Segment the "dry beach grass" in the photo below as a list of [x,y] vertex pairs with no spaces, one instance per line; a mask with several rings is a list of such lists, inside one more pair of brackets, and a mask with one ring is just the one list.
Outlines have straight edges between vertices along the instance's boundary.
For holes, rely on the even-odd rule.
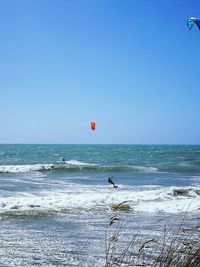
[[165,225],[160,236],[146,238],[142,238],[137,232],[130,233],[129,240],[123,243],[123,232],[127,224],[121,216],[121,213],[124,207],[129,207],[125,200],[125,202],[116,205],[108,222],[105,234],[106,248],[106,254],[105,267],[134,267],[138,266],[149,267],[200,267],[200,229],[199,218],[189,226],[186,222],[187,212],[184,215],[180,220],[178,226],[174,227]]

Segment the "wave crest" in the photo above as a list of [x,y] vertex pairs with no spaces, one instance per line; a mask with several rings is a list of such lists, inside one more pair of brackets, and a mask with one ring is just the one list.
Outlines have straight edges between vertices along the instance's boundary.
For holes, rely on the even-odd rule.
[[0,173],[13,173],[26,172],[35,171],[50,170],[54,169],[54,164],[35,164],[31,165],[4,165],[0,166]]
[[128,203],[131,209],[135,211],[148,212],[166,212],[173,213],[189,211],[198,212],[199,208],[200,192],[200,188],[198,187],[187,188],[154,186],[132,187],[120,185],[118,192],[107,186],[102,186],[96,187],[92,186],[76,185],[68,183],[62,190],[44,191],[37,192],[37,194],[26,194],[26,193],[7,196],[0,198],[0,217],[8,212],[11,214],[20,214],[24,212],[28,215],[37,212],[41,213],[58,212],[64,212],[68,211],[77,212],[75,211],[104,210],[111,209],[113,205],[121,203],[128,200]]
[[105,171],[111,171],[115,172],[120,171],[131,171],[138,172],[153,173],[158,171],[158,169],[154,167],[149,166],[149,167],[142,166],[122,165],[103,165],[91,163],[82,162],[74,159],[71,160],[54,164],[43,164],[21,165],[1,165],[0,168],[0,173],[17,173],[21,172],[40,171],[52,170],[57,171],[77,171],[84,170]]

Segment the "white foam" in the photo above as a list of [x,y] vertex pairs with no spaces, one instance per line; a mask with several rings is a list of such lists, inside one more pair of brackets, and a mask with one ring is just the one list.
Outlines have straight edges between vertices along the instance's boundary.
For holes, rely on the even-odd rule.
[[49,170],[53,169],[54,165],[52,164],[35,164],[33,165],[1,165],[0,168],[0,173],[14,173],[25,172],[34,171]]
[[65,164],[77,166],[97,166],[97,164],[87,163],[79,161],[72,159],[68,161],[63,162],[65,163]]
[[166,212],[173,213],[189,211],[197,211],[200,207],[200,196],[196,195],[192,197],[175,197],[173,194],[173,187],[155,187],[151,188],[141,187],[137,188],[125,187],[119,186],[118,190],[108,186],[98,186],[98,187],[82,185],[77,185],[68,183],[63,185],[62,189],[57,189],[53,191],[45,191],[37,192],[37,194],[28,194],[22,193],[0,198],[0,210],[1,212],[12,209],[25,209],[25,210],[34,208],[43,209],[52,209],[56,210],[67,209],[77,209],[86,210],[92,208],[108,208],[115,204],[120,203],[124,201],[128,201],[128,203],[135,211],[152,212]]

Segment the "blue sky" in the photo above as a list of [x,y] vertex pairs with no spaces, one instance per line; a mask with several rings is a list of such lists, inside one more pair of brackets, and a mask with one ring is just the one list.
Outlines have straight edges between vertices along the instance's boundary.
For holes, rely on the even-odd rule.
[[[199,55],[200,37],[200,31],[195,27],[191,30],[187,29],[186,22],[188,17],[193,16],[200,17],[200,1],[173,0],[168,1],[160,0],[43,0],[0,0],[0,119],[1,123],[0,138],[0,143],[85,143],[146,144],[200,144],[200,109],[199,105],[200,93],[200,59]],[[90,120],[96,120],[96,132],[90,130]]]

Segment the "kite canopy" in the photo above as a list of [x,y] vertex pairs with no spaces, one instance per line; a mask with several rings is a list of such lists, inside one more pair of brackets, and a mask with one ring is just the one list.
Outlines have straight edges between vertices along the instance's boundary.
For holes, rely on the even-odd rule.
[[188,18],[187,23],[188,29],[189,27],[190,31],[195,23],[198,27],[200,31],[200,19],[192,17],[190,17],[191,18]]
[[91,130],[95,130],[96,126],[95,122],[93,121],[91,121]]

